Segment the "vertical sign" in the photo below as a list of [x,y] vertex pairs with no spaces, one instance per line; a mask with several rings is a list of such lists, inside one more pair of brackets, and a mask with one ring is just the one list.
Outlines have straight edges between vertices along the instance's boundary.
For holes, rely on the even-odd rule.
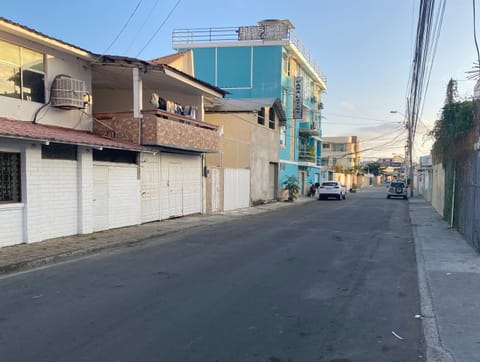
[[303,77],[295,77],[294,80],[294,97],[293,118],[296,119],[302,119],[303,117]]

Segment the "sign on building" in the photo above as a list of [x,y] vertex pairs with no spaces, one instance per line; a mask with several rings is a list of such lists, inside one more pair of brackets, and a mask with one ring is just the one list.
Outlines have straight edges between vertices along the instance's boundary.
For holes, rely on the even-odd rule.
[[251,26],[239,27],[238,34],[238,40],[280,40],[288,38],[288,26],[285,24],[267,24],[269,25]]
[[302,119],[303,117],[303,77],[295,77],[294,80],[294,97],[293,114],[294,112],[293,118],[296,119]]

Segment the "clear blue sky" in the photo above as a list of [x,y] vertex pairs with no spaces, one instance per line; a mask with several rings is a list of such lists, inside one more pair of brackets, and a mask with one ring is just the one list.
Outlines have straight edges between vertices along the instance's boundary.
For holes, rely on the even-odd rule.
[[[170,32],[177,28],[188,28],[251,25],[262,19],[288,19],[294,24],[296,32],[317,61],[328,80],[328,90],[323,99],[324,107],[323,136],[360,135],[363,148],[377,147],[366,156],[389,156],[403,153],[404,137],[399,136],[396,148],[379,147],[380,143],[390,145],[402,128],[400,114],[391,114],[390,109],[404,112],[408,78],[411,65],[419,0],[298,0],[294,1],[272,0],[244,0],[240,1],[216,0],[182,0],[145,50],[138,55],[179,0],[143,0],[123,33],[107,53],[150,59],[172,53]],[[88,0],[71,2],[47,0],[39,1],[2,2],[1,16],[91,51],[103,53],[116,37],[138,4],[139,0],[108,1]],[[458,80],[460,96],[471,96],[474,82],[467,81],[465,72],[472,69],[476,54],[473,37],[472,0],[454,0],[447,3],[442,30],[426,98],[422,120],[427,128],[431,128],[442,106],[447,82],[452,77]],[[427,129],[419,123],[415,149],[417,155],[429,153],[429,144],[422,135]]]

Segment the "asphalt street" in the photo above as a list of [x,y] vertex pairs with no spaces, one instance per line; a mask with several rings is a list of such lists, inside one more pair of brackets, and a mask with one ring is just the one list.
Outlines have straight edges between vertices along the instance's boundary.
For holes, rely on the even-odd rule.
[[420,309],[415,255],[407,202],[399,199],[387,200],[382,187],[348,195],[345,201],[329,200],[300,204],[270,212],[185,231],[130,247],[0,278],[0,361],[248,361],[271,362],[302,361],[423,361],[424,357],[420,320],[414,318]]

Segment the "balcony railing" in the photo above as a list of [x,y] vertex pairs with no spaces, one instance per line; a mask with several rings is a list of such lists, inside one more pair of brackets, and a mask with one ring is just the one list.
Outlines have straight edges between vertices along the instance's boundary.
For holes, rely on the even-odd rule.
[[314,152],[303,149],[299,149],[298,154],[298,161],[301,162],[312,163],[316,165],[317,165],[317,158]]
[[[180,29],[175,29],[172,33],[172,48],[177,49],[187,48],[193,44],[214,43],[242,41],[245,41],[240,39],[240,27],[219,27],[215,28],[202,28]],[[318,64],[300,39],[292,29],[288,29],[286,33],[287,35],[275,40],[285,40],[290,42],[302,55],[318,76],[319,76],[325,84],[327,79],[320,69]],[[253,41],[264,42],[269,40],[261,39],[257,39],[255,40],[249,39],[249,41]]]
[[109,137],[114,133],[117,138],[144,145],[155,146],[159,146],[199,152],[217,152],[219,145],[219,135],[217,126],[174,113],[158,110],[142,111],[143,117],[139,119],[133,117],[133,112],[94,113],[94,117],[99,121],[94,123],[94,133],[100,134]]

